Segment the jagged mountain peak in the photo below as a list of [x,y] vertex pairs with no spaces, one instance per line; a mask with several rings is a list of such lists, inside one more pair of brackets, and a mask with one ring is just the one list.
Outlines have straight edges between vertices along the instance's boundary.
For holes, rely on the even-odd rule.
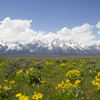
[[29,43],[33,44],[37,43],[38,40],[35,39],[30,42],[26,44],[31,44]]
[[22,50],[23,48],[22,49],[21,45],[15,43],[13,44],[9,44],[7,49],[6,50],[6,51],[11,50]]
[[50,42],[49,40],[49,42],[46,40],[35,40],[35,39],[32,41],[26,44],[22,44],[18,42],[13,43],[9,43],[9,45],[7,42],[3,41],[0,42],[1,43],[0,50],[0,54],[9,54],[9,51],[11,55],[13,51],[14,54],[20,53],[19,54],[23,53],[24,55],[24,53],[27,54],[27,53],[32,54],[60,54],[58,55],[63,54],[100,54],[100,45],[98,44],[94,44],[89,46],[85,46],[85,45],[79,43],[72,40],[61,40],[58,38],[55,39]]
[[18,42],[13,42],[15,43],[11,43],[14,44],[22,44]]
[[64,43],[59,39],[54,39],[51,43],[52,46],[63,47],[64,45]]
[[45,44],[49,44],[50,43],[46,40],[41,41]]
[[7,45],[7,42],[5,40],[1,40],[3,41],[0,41],[0,45],[5,46]]
[[52,40],[52,42],[57,42],[58,43],[63,42],[58,38],[54,38],[56,39]]

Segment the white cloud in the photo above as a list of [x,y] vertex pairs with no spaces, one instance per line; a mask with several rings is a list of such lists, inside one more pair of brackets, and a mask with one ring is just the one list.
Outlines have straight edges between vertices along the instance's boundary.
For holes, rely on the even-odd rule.
[[[75,41],[80,42],[84,44],[86,44],[90,42],[91,40],[92,42],[92,39],[96,38],[93,34],[92,36],[92,32],[93,26],[90,25],[86,23],[81,26],[74,27],[73,29],[69,29],[66,27],[62,28],[61,30],[56,32],[56,33],[51,32],[47,33],[45,31],[41,31],[37,32],[33,30],[29,27],[31,27],[31,24],[32,20],[19,20],[21,19],[12,20],[8,17],[6,18],[2,21],[0,21],[1,25],[0,23],[0,40],[4,40],[8,42],[17,42],[15,41],[24,42],[22,43],[30,42],[35,39],[40,40],[45,40],[45,39],[49,41],[51,41],[56,38],[59,38],[60,40],[64,39],[65,40],[70,40],[70,39]],[[99,26],[97,25],[96,25],[97,27]]]
[[96,38],[93,34],[92,36],[92,31],[91,31],[93,27],[94,26],[90,26],[90,25],[86,23],[81,26],[73,28],[71,31],[72,36],[73,40],[77,41],[78,42],[85,43],[86,44],[87,43],[94,38]]
[[5,40],[9,42],[18,41],[23,40],[24,41],[31,36],[36,34],[36,32],[29,28],[31,27],[30,23],[32,22],[32,20],[28,21],[29,20],[19,20],[21,19],[12,20],[8,17],[6,18],[2,21],[1,20],[0,31],[0,40],[4,39]]
[[[96,25],[95,27],[99,28],[100,30],[100,20]],[[100,31],[98,31],[98,34],[100,34]]]
[[90,33],[92,33],[91,29],[92,31],[93,26],[90,26],[90,25],[86,23],[81,26],[75,27],[71,30],[72,29],[67,29],[67,27],[62,28],[61,31],[57,31],[58,35],[59,38],[63,39],[70,40],[70,39],[76,41],[76,42],[80,42],[85,44],[91,40],[92,39],[96,37]]
[[99,45],[100,44],[100,40],[96,40],[95,41],[91,41],[89,42],[90,46],[92,44],[98,44]]
[[98,31],[98,34],[100,34],[100,31]]
[[[95,27],[99,28],[100,30],[100,20],[96,25]],[[100,34],[100,31],[98,31],[98,34]]]
[[73,30],[67,28],[67,27],[62,28],[59,32],[58,30],[57,33],[54,33],[50,32],[47,34],[40,33],[42,34],[39,33],[38,32],[36,37],[35,35],[35,39],[45,40],[46,39],[49,41],[51,41],[56,38],[59,38],[61,40],[73,40],[77,42],[81,42],[81,43],[85,44],[89,43],[89,41],[95,38],[96,38],[93,34],[92,36],[92,31],[91,31],[93,27],[94,26],[90,26],[90,25],[86,23],[81,26],[75,27],[72,29]]
[[100,20],[96,25],[95,27],[100,28]]

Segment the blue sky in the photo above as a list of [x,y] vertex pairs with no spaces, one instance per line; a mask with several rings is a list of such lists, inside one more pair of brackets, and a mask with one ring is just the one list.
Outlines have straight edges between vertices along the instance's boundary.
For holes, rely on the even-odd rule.
[[[80,40],[76,37],[75,41],[83,42],[84,43],[94,41],[94,43],[99,41],[100,37],[100,34],[98,34],[98,31],[100,31],[99,25],[100,17],[100,0],[1,0],[0,3],[0,28],[0,35],[3,40],[3,38],[8,41],[12,41],[16,40],[25,42],[25,40],[26,39],[28,40],[30,38],[31,42],[34,39],[41,39],[41,33],[44,40],[45,39],[50,37],[50,38],[50,41],[52,37],[56,37],[56,36],[62,39],[63,39],[62,35],[63,37],[64,35],[64,39],[73,39],[74,36],[78,36],[79,32],[78,34],[77,32],[79,29],[80,34],[83,33],[83,32],[85,33],[79,36],[79,38],[82,36],[84,36],[84,40],[87,36],[90,36],[89,40],[83,41],[83,38]],[[15,25],[16,27],[16,23],[23,29],[20,32],[18,27],[15,29],[14,27],[10,28],[10,22],[14,21],[15,20],[20,20],[22,21],[19,23],[17,23],[17,21],[13,23],[13,27]],[[9,18],[9,25],[6,27],[10,29],[3,28],[8,23],[4,24],[5,19]],[[89,32],[91,32],[90,33],[84,32],[84,29],[83,30],[81,33],[80,29],[83,25],[84,28],[85,26],[89,28],[85,30]],[[20,24],[21,23],[25,20],[29,21],[32,20],[32,22],[26,22],[26,27],[24,27],[22,23],[21,27]],[[29,32],[32,31],[34,32],[29,35],[27,36],[28,33],[28,30],[25,34],[25,30],[26,28],[30,29]],[[22,34],[23,35],[25,35],[28,37],[24,39],[22,41],[21,39]],[[10,36],[11,33],[11,39],[10,37],[7,37],[7,33],[2,33],[4,32],[8,32],[9,36]],[[17,37],[16,38],[15,40],[13,36],[12,38],[12,34]],[[77,30],[77,31],[74,31],[74,27],[75,28],[78,27]],[[45,34],[49,34],[48,36],[44,36]],[[69,38],[68,36],[69,36],[68,34],[72,34]],[[13,31],[16,31],[17,33],[13,33]],[[94,27],[97,25],[98,23],[98,27]],[[74,35],[73,31],[74,32],[76,33]],[[59,36],[55,35],[58,34],[59,34]],[[31,39],[30,37],[34,36]],[[19,34],[19,35],[21,34],[21,36],[17,35]],[[66,32],[69,32],[67,35],[67,33]],[[86,34],[88,34],[89,35],[84,35]],[[51,38],[50,35],[51,35],[52,35]],[[90,25],[89,27],[87,26]],[[70,30],[70,32],[69,31],[67,30]],[[63,30],[63,34],[62,32]]]

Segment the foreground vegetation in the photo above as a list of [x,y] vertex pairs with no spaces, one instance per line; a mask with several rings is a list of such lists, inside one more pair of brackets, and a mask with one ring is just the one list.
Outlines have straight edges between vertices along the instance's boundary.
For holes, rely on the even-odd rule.
[[99,100],[100,98],[100,58],[98,57],[69,57],[71,58],[65,57],[51,57],[53,58],[47,57],[1,57],[0,60],[0,100]]

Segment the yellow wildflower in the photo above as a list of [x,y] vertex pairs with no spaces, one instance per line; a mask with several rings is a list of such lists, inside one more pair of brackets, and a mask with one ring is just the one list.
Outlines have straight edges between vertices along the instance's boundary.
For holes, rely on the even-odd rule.
[[72,87],[76,88],[76,85],[72,85]]
[[31,71],[35,68],[33,67],[29,69]]
[[3,89],[8,89],[8,87],[6,86],[4,86]]
[[61,86],[61,84],[59,82],[58,85],[59,89]]
[[62,84],[64,84],[64,81],[61,81]]
[[66,81],[67,83],[71,81],[67,79]]
[[35,64],[36,64],[40,62],[35,62]]
[[61,88],[65,88],[65,84],[61,84]]
[[98,72],[97,75],[100,76],[100,72]]
[[38,95],[34,94],[36,95],[33,95],[32,99],[34,99],[38,100]]
[[10,88],[11,89],[12,89],[11,85]]
[[96,78],[96,81],[100,81],[100,79],[98,78]]
[[99,82],[96,82],[96,85],[99,85]]
[[12,83],[14,84],[16,82],[14,80],[9,82]]
[[90,68],[90,73],[92,73],[92,70]]
[[34,60],[31,61],[34,62]]
[[19,100],[29,100],[27,96],[21,95],[19,98]]
[[97,89],[99,90],[100,89],[100,85]]
[[45,83],[45,81],[40,81],[40,83]]
[[21,93],[19,93],[15,96],[18,97],[19,97],[23,94]]
[[76,85],[80,83],[82,81],[80,80],[76,80],[75,83]]
[[26,76],[26,74],[23,75]]
[[41,93],[39,93],[37,94],[38,98],[42,98],[43,94]]
[[36,67],[35,70],[38,70]]
[[34,91],[34,95],[35,94],[38,92]]
[[26,73],[29,73],[28,69],[27,71],[26,69]]
[[95,79],[97,79],[97,76],[95,76]]
[[95,80],[93,80],[92,83],[94,86],[96,84]]
[[72,83],[68,83],[69,86],[72,86]]
[[57,87],[55,87],[55,90],[57,90]]
[[7,82],[9,81],[5,79],[4,81]]
[[20,74],[23,70],[21,70],[17,72],[16,75]]
[[69,88],[69,84],[65,84],[67,88]]

